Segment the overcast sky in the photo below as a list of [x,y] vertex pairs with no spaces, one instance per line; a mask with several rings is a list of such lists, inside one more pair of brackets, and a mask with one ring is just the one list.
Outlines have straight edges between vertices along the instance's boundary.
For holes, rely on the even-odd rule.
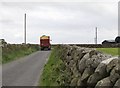
[[42,1],[36,2],[33,0],[29,0],[32,2],[24,2],[25,0],[21,2],[13,0],[10,0],[13,2],[8,2],[8,0],[1,0],[0,5],[0,27],[1,25],[0,32],[0,38],[5,39],[7,42],[12,43],[20,43],[24,42],[24,13],[28,14],[27,15],[27,43],[39,43],[39,37],[43,35],[49,35],[51,38],[51,43],[58,43],[62,44],[69,43],[94,43],[95,33],[95,27],[98,27],[98,43],[101,43],[103,40],[108,39],[115,39],[115,38],[118,34],[118,1],[116,0],[106,0],[99,2],[96,0],[82,0],[78,1],[76,0],[73,2],[72,0],[68,1],[66,0],[66,2],[60,0],[54,1]]

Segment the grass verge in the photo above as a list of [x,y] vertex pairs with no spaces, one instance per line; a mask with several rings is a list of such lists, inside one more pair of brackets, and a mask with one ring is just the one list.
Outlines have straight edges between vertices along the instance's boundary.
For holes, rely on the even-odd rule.
[[97,48],[97,50],[107,54],[110,54],[114,56],[119,55],[120,55],[119,53],[120,49],[120,48]]
[[59,78],[62,78],[60,77],[62,73],[61,69],[62,69],[66,68],[63,66],[66,66],[62,63],[64,62],[62,61],[60,56],[62,56],[60,54],[62,53],[62,49],[59,48],[58,50],[58,47],[55,47],[52,51],[48,61],[44,67],[43,72],[41,76],[41,77],[40,81],[39,86],[59,86]]
[[38,50],[38,48],[34,45],[9,45],[7,46],[2,48],[2,64],[4,64],[17,59],[24,56],[28,55]]

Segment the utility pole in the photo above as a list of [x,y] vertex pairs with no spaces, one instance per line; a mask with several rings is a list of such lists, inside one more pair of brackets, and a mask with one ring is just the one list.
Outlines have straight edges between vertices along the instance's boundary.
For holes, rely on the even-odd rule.
[[24,19],[24,42],[26,45],[26,14],[25,12]]
[[97,26],[95,29],[95,44],[97,44]]

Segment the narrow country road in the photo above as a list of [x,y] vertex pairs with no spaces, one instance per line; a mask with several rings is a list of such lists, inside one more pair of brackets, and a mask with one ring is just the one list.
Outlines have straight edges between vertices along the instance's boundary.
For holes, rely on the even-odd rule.
[[2,66],[2,85],[5,86],[37,86],[39,81],[40,75],[42,72],[42,68],[43,70],[44,65],[46,62],[49,56],[50,52],[51,51],[39,51],[37,52],[36,52],[30,55],[12,62],[5,64]]

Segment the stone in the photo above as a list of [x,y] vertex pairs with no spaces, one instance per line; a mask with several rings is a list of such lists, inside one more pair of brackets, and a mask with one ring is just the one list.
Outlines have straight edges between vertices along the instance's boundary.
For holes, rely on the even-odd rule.
[[106,77],[109,73],[107,71],[107,66],[110,62],[111,61],[115,58],[113,56],[112,58],[108,58],[108,59],[102,61],[98,66],[95,71],[96,72],[97,72],[102,75],[106,75]]
[[99,73],[99,75],[103,76],[107,76],[108,74],[106,70],[107,65],[103,63],[100,63],[96,69],[95,68],[95,73]]
[[74,69],[76,69],[76,64],[75,62],[71,68],[70,66],[70,68],[73,73]]
[[102,61],[98,58],[93,58],[93,64],[92,62],[91,67],[93,67],[95,70],[101,62]]
[[86,54],[90,52],[91,50],[92,49],[84,48],[85,49],[81,52],[85,54]]
[[89,67],[90,66],[94,69],[96,69],[99,64],[100,64],[101,60],[95,55],[91,56],[93,57],[87,59],[86,62],[86,66]]
[[120,88],[120,79],[118,79],[115,84],[113,88]]
[[110,73],[110,79],[113,84],[115,84],[115,83],[120,77],[120,73],[119,75],[117,66],[115,67],[114,67]]
[[77,87],[78,86],[83,88],[87,86],[85,82],[81,81],[81,79],[79,78],[77,83]]
[[77,49],[79,60],[81,60],[86,53],[82,53],[83,51],[83,49]]
[[108,65],[112,60],[116,58],[117,57],[110,57],[112,58],[108,58],[102,61],[101,63]]
[[69,48],[67,51],[67,56],[71,56],[71,50],[73,49]]
[[77,86],[77,84],[78,78],[73,78],[70,84],[70,86]]
[[107,77],[99,81],[98,82],[95,87],[95,88],[104,87],[112,88],[113,86],[113,85],[110,80],[109,77]]
[[118,65],[118,58],[116,58],[111,61],[110,62],[107,66],[107,72],[110,72],[116,65],[117,63]]
[[90,58],[94,55],[97,55],[97,51],[96,50],[92,50],[89,52]]
[[71,60],[69,64],[70,69],[75,63],[74,60]]
[[73,76],[76,77],[81,77],[81,74],[78,70],[76,66],[73,68]]
[[71,72],[71,68],[70,70],[69,65],[66,66],[66,71],[69,72]]
[[84,73],[82,72],[84,71],[86,67],[85,63],[86,65],[86,61],[89,57],[89,53],[88,53],[86,54],[85,54],[83,58],[78,62],[78,68],[80,73]]
[[73,74],[73,77],[81,77],[81,73],[80,73],[77,71],[76,70]]
[[95,73],[93,74],[88,78],[87,83],[88,86],[93,86],[94,87],[97,83],[99,81],[103,78],[99,73]]
[[73,59],[72,58],[71,56],[67,56],[66,58],[67,62],[71,62],[69,61]]
[[90,67],[88,68],[86,68],[83,73],[81,77],[81,81],[88,81],[86,80],[90,77],[89,76],[93,74],[94,70]]
[[92,58],[88,58],[86,61],[85,65],[87,66],[85,67],[88,67],[92,66],[93,62],[93,59]]

